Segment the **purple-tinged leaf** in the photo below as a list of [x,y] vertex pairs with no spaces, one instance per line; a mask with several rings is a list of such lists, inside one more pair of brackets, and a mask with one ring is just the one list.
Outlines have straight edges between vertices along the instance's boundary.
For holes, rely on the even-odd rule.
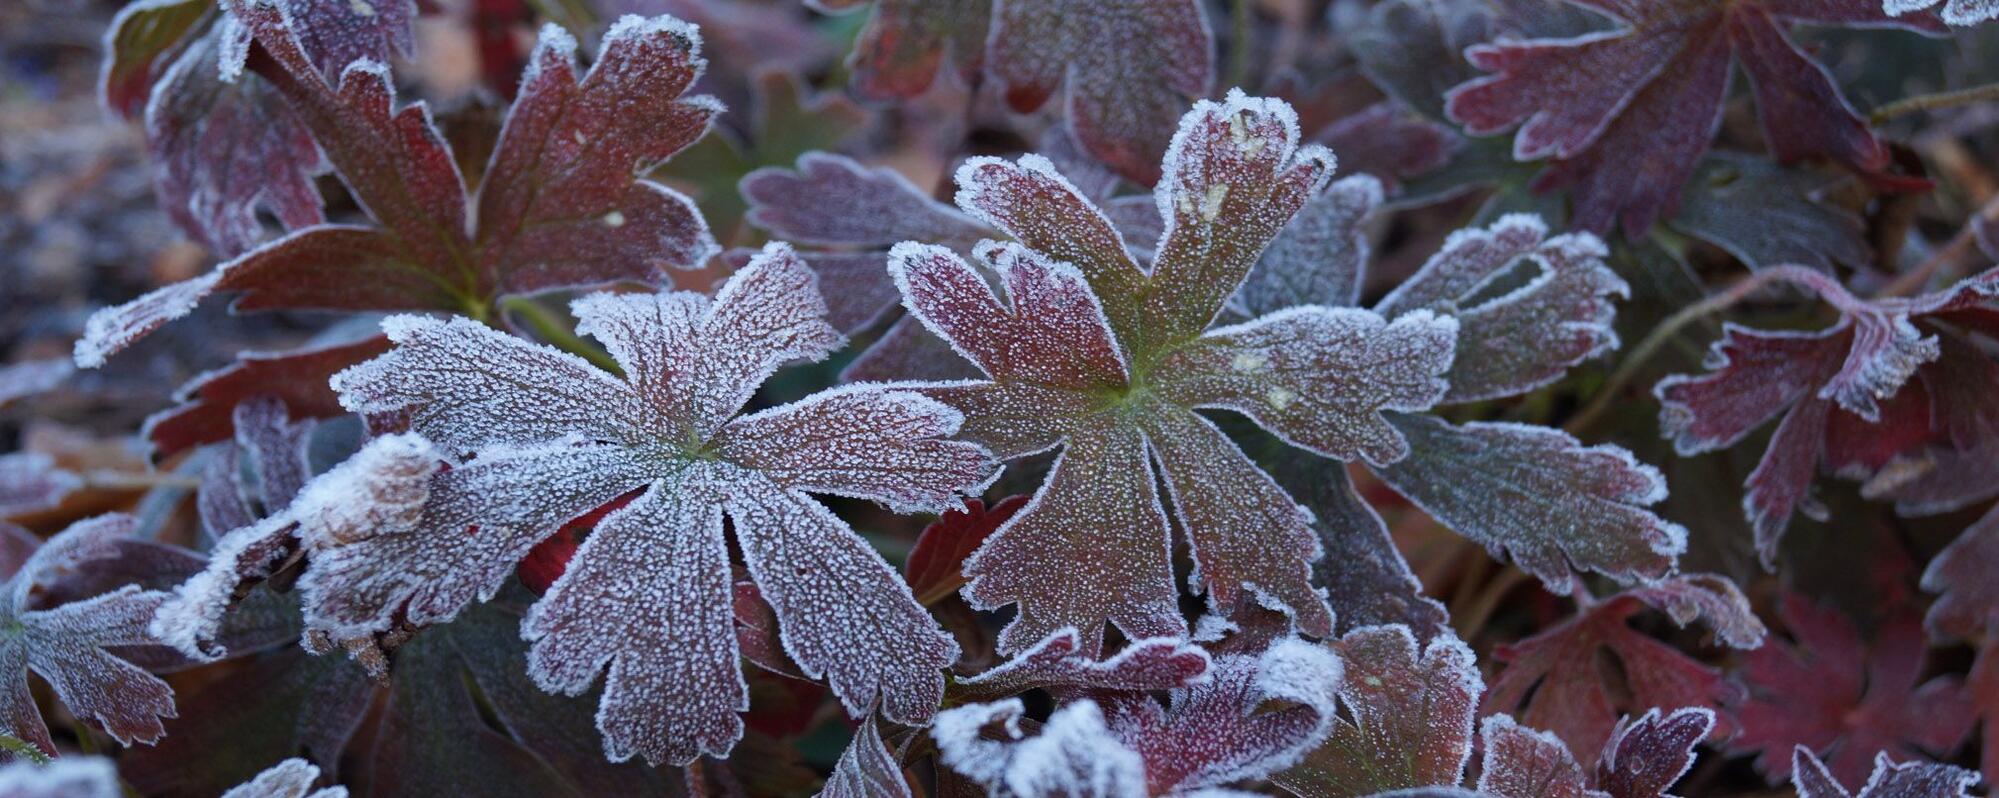
[[[1947,0],[1941,12],[1941,17],[1948,25],[1969,26],[1999,18],[1999,3],[1992,0]],[[1884,0],[1883,9],[1889,15],[1900,16],[1926,9],[1938,4],[1938,0]]]
[[345,787],[335,786],[314,790],[320,775],[320,769],[304,759],[294,757],[284,760],[260,773],[253,779],[222,794],[221,798],[347,798],[348,792]]
[[[309,622],[345,638],[378,631],[400,613],[419,626],[450,619],[471,601],[489,599],[528,551],[566,522],[636,490],[642,493],[599,525],[525,623],[532,672],[543,688],[579,694],[610,666],[599,718],[610,756],[685,763],[701,752],[724,754],[740,735],[740,696],[722,516],[728,514],[753,580],[777,615],[784,650],[808,677],[826,679],[853,715],[877,703],[892,721],[914,724],[926,720],[942,696],[942,673],[958,651],[876,553],[805,491],[864,498],[902,509],[942,510],[984,486],[995,466],[983,448],[947,440],[962,418],[943,404],[891,386],[850,386],[748,416],[735,417],[757,386],[786,361],[822,358],[839,343],[806,265],[782,245],[771,245],[711,298],[695,293],[592,295],[574,303],[582,331],[604,344],[625,372],[616,378],[575,357],[471,323],[396,316],[385,325],[399,348],[334,378],[344,402],[362,413],[409,410],[412,429],[443,444],[458,463],[434,477],[417,523],[318,546],[315,563],[304,579]],[[634,563],[670,563],[681,576],[664,580]],[[660,528],[681,528],[694,538],[661,538]]]
[[1071,695],[1076,691],[1127,691],[1136,692],[1177,689],[1191,685],[1207,675],[1211,658],[1204,649],[1170,638],[1156,638],[1133,641],[1114,656],[1099,662],[1083,651],[1080,636],[1074,629],[1060,629],[1007,661],[977,675],[958,679],[953,693],[965,702],[995,700],[1037,689],[1055,689]]
[[[1128,0],[1111,7],[1066,0],[1005,0],[995,9],[988,49],[988,71],[1005,85],[1007,101],[1018,112],[1037,110],[1066,83],[1064,114],[1072,134],[1088,153],[1130,179],[1149,186],[1160,178],[1159,155],[1167,149],[1166,133],[1190,101],[1207,95],[1213,79],[1212,36],[1200,5],[1192,0]],[[1086,15],[1092,20],[1087,26],[1073,23]]]
[[120,743],[153,742],[165,734],[161,719],[174,717],[173,692],[165,682],[106,650],[112,648],[157,643],[146,630],[155,610],[169,594],[128,585],[95,596],[47,607],[36,604],[34,588],[51,585],[64,573],[91,562],[121,555],[120,541],[130,537],[137,521],[125,515],[108,515],[77,522],[38,547],[5,582],[4,608],[0,612],[9,631],[0,636],[0,662],[7,682],[0,690],[0,732],[38,747],[53,757],[57,752],[28,687],[29,670],[47,682],[63,706],[76,717],[102,729]]
[[1872,248],[1866,237],[1863,222],[1857,215],[1818,200],[1817,194],[1833,181],[1806,171],[1786,169],[1765,158],[1745,154],[1716,151],[1705,157],[1691,178],[1680,212],[1670,220],[1674,228],[1719,246],[1753,269],[1784,264],[1799,264],[1829,271],[1839,264],[1858,268],[1872,262]]
[[1999,579],[1992,578],[1999,570],[1999,509],[1993,509],[1965,529],[1929,563],[1922,576],[1921,588],[1938,596],[1924,618],[1924,627],[1933,638],[1972,639],[1999,621]]
[[[1377,311],[1392,318],[1419,307],[1454,315],[1460,326],[1446,403],[1468,402],[1521,394],[1557,380],[1574,365],[1617,347],[1618,339],[1611,327],[1614,297],[1629,297],[1630,287],[1603,262],[1609,251],[1600,240],[1590,234],[1570,234],[1547,238],[1547,227],[1537,216],[1508,215],[1484,230],[1470,229],[1455,232],[1422,268],[1377,304]],[[1496,297],[1482,298],[1494,283],[1503,282],[1517,264],[1531,265],[1534,277]]]
[[[1720,643],[1742,650],[1759,646],[1765,631],[1739,590],[1725,578],[1708,575],[1678,576],[1619,594],[1587,606],[1574,618],[1527,639],[1495,649],[1494,658],[1507,666],[1495,678],[1482,706],[1485,711],[1518,713],[1527,722],[1553,732],[1585,761],[1594,761],[1620,716],[1658,707],[1719,707],[1739,697],[1741,689],[1723,680],[1720,672],[1701,664],[1675,648],[1631,629],[1626,620],[1648,607],[1659,610],[1682,628],[1698,620],[1713,630]],[[1605,659],[1616,662],[1625,682],[1617,689],[1606,683],[1600,665]],[[1718,716],[1716,734],[1728,735],[1737,727],[1729,716]]]
[[1314,140],[1339,153],[1342,168],[1349,172],[1376,177],[1391,192],[1399,189],[1403,180],[1432,172],[1445,166],[1465,141],[1452,129],[1414,114],[1396,102],[1384,101],[1343,117],[1314,136]]
[[1338,694],[1346,712],[1335,721],[1329,739],[1297,765],[1275,776],[1273,781],[1295,793],[1322,797],[1361,796],[1403,788],[1457,785],[1472,751],[1473,721],[1484,685],[1470,648],[1450,634],[1441,634],[1420,649],[1408,626],[1367,626],[1351,630],[1331,646],[1344,663],[1345,677]]
[[[853,73],[851,85],[860,96],[881,101],[912,99],[922,94],[946,66],[966,85],[974,85],[983,65],[993,0],[877,0],[846,62]],[[859,4],[859,0],[808,0],[808,4],[828,12],[846,12]]]
[[148,417],[142,435],[152,447],[152,459],[162,460],[194,446],[234,439],[236,433],[233,419],[234,407],[254,395],[279,397],[295,418],[329,418],[346,412],[326,382],[335,372],[387,351],[390,342],[383,336],[371,336],[360,341],[282,353],[244,353],[229,366],[203,374],[174,392],[178,405]]
[[1797,594],[1786,594],[1779,613],[1793,641],[1766,646],[1746,655],[1738,673],[1748,689],[1733,705],[1743,730],[1727,746],[1732,753],[1757,752],[1756,767],[1774,782],[1791,776],[1792,750],[1801,745],[1829,757],[1831,773],[1842,783],[1858,783],[1878,753],[1907,761],[1925,752],[1953,751],[1971,729],[1975,711],[1956,676],[1941,676],[1924,682],[1926,651],[1922,630],[1912,611],[1899,611],[1880,622],[1870,643],[1836,608],[1815,605]]
[[211,6],[206,0],[138,0],[122,7],[113,18],[105,34],[103,45],[104,55],[98,82],[99,96],[105,107],[127,119],[136,118],[147,103],[163,59],[169,57],[208,12]]
[[1668,573],[1686,546],[1686,530],[1645,509],[1666,497],[1665,481],[1657,469],[1636,462],[1628,451],[1608,443],[1587,447],[1561,430],[1503,422],[1475,422],[1458,427],[1430,415],[1391,415],[1397,434],[1409,443],[1409,457],[1374,470],[1387,483],[1440,522],[1539,578],[1552,592],[1567,592],[1573,569],[1602,573],[1627,583],[1654,580]]
[[[1896,763],[1885,752],[1874,758],[1873,770],[1856,798],[1969,798],[1968,789],[1981,781],[1978,773],[1950,765],[1919,762]],[[1826,767],[1810,749],[1800,744],[1793,752],[1792,782],[1800,798],[1855,798]]]
[[37,452],[20,452],[0,456],[0,518],[26,514],[56,507],[67,496],[83,487],[83,479],[58,467],[48,454]]
[[1605,798],[1605,794],[1588,788],[1582,768],[1561,740],[1548,732],[1519,725],[1508,715],[1497,714],[1486,717],[1479,734],[1485,751],[1477,787],[1479,792],[1503,798]]
[[943,244],[962,251],[992,231],[956,209],[935,200],[892,169],[864,166],[847,157],[814,151],[799,157],[795,169],[768,167],[749,173],[740,183],[741,192],[752,206],[747,218],[753,224],[785,240],[803,244],[884,249],[902,241],[913,240]]
[[1628,716],[1620,720],[1605,744],[1596,769],[1596,786],[1614,798],[1670,798],[1666,791],[1690,769],[1695,758],[1694,748],[1708,736],[1716,722],[1714,711],[1705,708],[1689,707],[1663,714],[1659,708],[1652,708],[1635,720]]
[[115,766],[111,759],[88,755],[60,757],[44,763],[16,760],[0,766],[0,794],[12,798],[120,798],[124,795]]
[[1235,303],[1249,315],[1258,316],[1301,305],[1344,307],[1358,304],[1371,253],[1364,225],[1383,202],[1382,181],[1370,176],[1355,176],[1336,181],[1314,196],[1271,243],[1235,296]]
[[836,765],[824,788],[818,794],[819,798],[909,798],[911,792],[899,765],[882,740],[876,723],[871,717],[863,720]]
[[1295,455],[1287,457],[1273,469],[1273,477],[1313,515],[1313,525],[1325,554],[1315,567],[1314,582],[1327,590],[1329,604],[1336,616],[1337,628],[1345,632],[1366,626],[1397,624],[1409,627],[1422,642],[1448,633],[1448,614],[1441,603],[1422,594],[1424,589],[1397,548],[1380,516],[1356,492],[1350,475],[1343,469],[1330,468],[1315,458]]
[[935,521],[925,526],[905,559],[904,575],[919,603],[929,606],[957,593],[966,581],[962,565],[994,531],[1027,504],[1027,497],[1016,495],[1002,499],[989,507],[980,499],[966,499],[963,508],[947,510]]

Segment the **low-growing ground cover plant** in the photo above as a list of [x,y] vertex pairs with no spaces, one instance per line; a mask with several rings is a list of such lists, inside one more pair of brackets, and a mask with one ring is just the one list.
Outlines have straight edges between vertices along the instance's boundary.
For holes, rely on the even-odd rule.
[[95,0],[4,8],[0,143],[0,590],[0,796],[662,795],[783,796],[1849,796],[1932,798],[1985,794],[1999,763],[1999,67],[1999,6],[1976,0],[574,0]]

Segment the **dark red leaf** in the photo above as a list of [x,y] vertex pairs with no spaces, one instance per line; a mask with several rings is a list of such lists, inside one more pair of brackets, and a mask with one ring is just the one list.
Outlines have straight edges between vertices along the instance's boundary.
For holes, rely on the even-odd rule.
[[244,353],[230,366],[202,375],[176,391],[179,405],[149,417],[141,436],[151,445],[153,460],[162,460],[196,446],[234,438],[233,412],[236,405],[253,396],[272,396],[281,400],[294,419],[334,417],[345,413],[327,382],[333,373],[389,350],[387,337],[377,335],[352,343],[281,353]]
[[981,499],[967,499],[963,509],[948,511],[923,529],[905,561],[905,578],[919,602],[928,606],[954,593],[966,582],[961,565],[988,537],[1026,504],[1029,497],[1016,495],[1005,498],[988,508]]

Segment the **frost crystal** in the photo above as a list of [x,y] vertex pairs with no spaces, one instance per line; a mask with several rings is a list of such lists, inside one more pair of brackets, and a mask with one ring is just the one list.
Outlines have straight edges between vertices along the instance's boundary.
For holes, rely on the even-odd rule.
[[348,792],[345,787],[335,786],[317,790],[312,789],[320,774],[320,769],[303,759],[291,757],[258,774],[255,778],[224,793],[220,798],[347,798]]
[[34,590],[87,563],[121,556],[119,542],[131,536],[137,520],[126,515],[106,515],[78,522],[36,547],[31,534],[0,521],[0,534],[9,538],[10,548],[32,552],[7,579],[0,617],[6,631],[0,631],[0,660],[9,664],[0,698],[0,732],[35,746],[53,757],[57,752],[28,688],[28,671],[43,677],[68,712],[103,729],[121,744],[156,741],[165,733],[161,719],[175,717],[171,688],[163,681],[106,649],[158,643],[146,630],[155,610],[169,594],[127,585],[95,596],[50,607],[37,606]]
[[1338,694],[1347,713],[1335,722],[1329,739],[1295,767],[1276,776],[1274,781],[1299,794],[1319,796],[1360,796],[1402,788],[1457,785],[1472,749],[1473,720],[1484,685],[1469,647],[1446,632],[1420,651],[1414,636],[1405,626],[1373,626],[1351,630],[1333,646],[1344,663],[1345,677]]
[[400,528],[359,526],[314,547],[314,565],[302,581],[309,624],[344,639],[384,630],[400,612],[417,626],[447,621],[472,601],[490,599],[528,550],[560,526],[636,489],[643,492],[602,520],[524,623],[531,674],[545,690],[580,695],[609,667],[598,720],[611,758],[684,763],[703,753],[725,755],[742,731],[736,715],[748,701],[738,665],[723,517],[728,515],[753,580],[776,613],[786,654],[810,677],[823,678],[856,716],[876,702],[892,721],[915,724],[925,721],[941,699],[942,670],[958,653],[880,556],[807,492],[866,498],[900,510],[942,510],[984,486],[995,469],[989,453],[974,445],[944,440],[962,421],[957,411],[919,394],[882,385],[851,385],[747,416],[736,415],[760,383],[786,361],[822,358],[840,343],[807,267],[787,247],[771,245],[711,298],[693,293],[591,295],[574,303],[583,331],[602,342],[624,370],[620,379],[570,355],[466,321],[394,316],[383,325],[398,348],[333,378],[344,404],[360,413],[408,412],[411,428],[438,444],[453,464],[433,478],[414,524]]
[[75,755],[58,758],[45,763],[14,760],[0,767],[0,794],[12,798],[122,798],[123,794],[113,760],[95,756]]
[[[1287,612],[1309,633],[1331,633],[1331,613],[1307,577],[1319,550],[1309,515],[1195,408],[1238,409],[1294,444],[1328,456],[1390,462],[1407,450],[1383,411],[1425,409],[1443,394],[1456,323],[1420,310],[1392,322],[1358,308],[1297,307],[1232,327],[1209,328],[1274,237],[1325,181],[1331,156],[1318,147],[1299,147],[1295,115],[1284,103],[1234,93],[1223,103],[1201,102],[1186,116],[1169,151],[1154,199],[1163,224],[1150,270],[1133,260],[1118,229],[1044,158],[972,159],[959,171],[959,206],[1017,240],[978,246],[976,256],[999,274],[1004,300],[972,266],[944,247],[903,244],[891,251],[890,268],[912,313],[982,371],[986,379],[933,385],[926,392],[966,412],[965,434],[1009,458],[1058,447],[1063,451],[1042,488],[967,562],[967,599],[977,608],[1019,604],[1019,618],[1000,635],[1001,649],[1015,652],[1065,626],[1077,629],[1087,652],[1099,650],[1105,622],[1134,638],[1185,635],[1169,564],[1170,535],[1155,479],[1164,481],[1196,557],[1193,586],[1225,613],[1250,600]],[[1060,591],[1050,590],[1045,573],[1071,574]]]

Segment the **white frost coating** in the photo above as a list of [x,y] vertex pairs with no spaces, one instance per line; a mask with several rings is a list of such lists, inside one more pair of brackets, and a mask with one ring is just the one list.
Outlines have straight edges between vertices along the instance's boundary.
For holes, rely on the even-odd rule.
[[0,794],[12,798],[122,798],[123,794],[112,760],[99,756],[77,755],[55,758],[42,765],[19,757],[0,768]]
[[[217,24],[218,49],[217,56],[218,73],[224,83],[234,83],[241,78],[246,65],[252,39],[252,33],[235,14],[224,8],[223,13]],[[148,118],[152,118],[151,110],[153,103],[159,101],[157,91],[148,103]]]
[[[538,30],[537,43],[516,85],[527,86],[535,84],[551,59],[556,59],[573,70],[578,44],[574,36],[560,25],[549,21]],[[506,140],[504,131],[499,140]]]
[[377,437],[348,459],[311,481],[300,493],[287,514],[299,525],[298,537],[314,548],[336,545],[358,535],[391,534],[415,527],[429,498],[431,477],[441,468],[441,453],[419,434],[401,433]]
[[0,456],[0,518],[41,510],[56,506],[64,497],[83,487],[83,480],[79,476],[56,467],[54,459],[44,452],[18,452]]
[[20,362],[0,367],[0,408],[14,401],[50,391],[57,387],[73,373],[74,365],[70,360],[57,358]]
[[876,722],[870,718],[863,720],[817,798],[910,798],[911,793],[896,759],[883,742]]
[[662,34],[687,41],[690,60],[698,65],[703,63],[701,58],[702,38],[696,25],[665,14],[648,17],[632,14],[627,14],[620,17],[604,35],[599,47],[600,51],[609,49],[621,41],[643,39]]
[[348,790],[342,786],[332,786],[317,790],[312,789],[320,774],[320,768],[303,759],[294,757],[284,760],[260,773],[250,781],[237,786],[222,794],[221,798],[347,798]]
[[1563,742],[1552,733],[1519,725],[1510,715],[1494,714],[1484,720],[1479,730],[1484,750],[1483,766],[1477,786],[1478,793],[1508,798],[1539,798],[1551,794],[1586,796],[1590,798],[1609,798],[1605,793],[1584,790],[1584,773]]
[[[1227,119],[1234,125],[1239,115],[1274,120],[1283,128],[1278,144],[1282,152],[1276,159],[1281,174],[1295,163],[1314,161],[1322,163],[1321,181],[1327,179],[1336,168],[1337,160],[1331,151],[1320,145],[1297,146],[1301,136],[1295,110],[1281,99],[1266,97],[1250,97],[1239,88],[1231,88],[1223,101],[1200,100],[1181,118],[1179,126],[1164,153],[1161,178],[1155,186],[1154,203],[1163,222],[1159,240],[1163,242],[1173,239],[1178,217],[1174,205],[1180,198],[1183,179],[1199,171],[1201,161],[1185,159],[1184,154],[1200,149],[1190,145],[1190,139],[1199,133],[1203,123],[1212,117]],[[1266,140],[1254,140],[1254,146],[1267,146]]]
[[226,649],[216,643],[225,613],[234,602],[234,593],[243,580],[245,572],[268,572],[271,562],[246,562],[246,553],[276,551],[276,544],[292,536],[292,525],[288,517],[280,515],[263,518],[254,525],[236,529],[221,537],[210,551],[207,566],[175,589],[173,596],[159,607],[149,625],[149,632],[161,641],[196,661],[213,661],[227,654]]
[[[1981,22],[1999,19],[1999,0],[1948,0],[1941,12],[1942,20],[1951,25],[1965,27],[1975,25]],[[1884,0],[1883,7],[1885,12],[1892,16],[1900,16],[1935,6],[1940,0]]]
[[[1856,798],[1969,798],[1968,790],[1982,779],[1979,773],[1954,766],[1916,761],[1896,763],[1884,751],[1876,754],[1873,771]],[[1800,798],[1853,798],[1853,794],[1837,781],[1818,757],[1804,745],[1794,747],[1792,782]]]
[[1343,178],[1312,197],[1271,243],[1233,299],[1239,311],[1253,317],[1292,306],[1313,304],[1340,307],[1356,305],[1372,251],[1363,225],[1372,218],[1384,199],[1384,189],[1379,179],[1365,174]]
[[[1001,789],[1018,798],[1052,798],[1056,796],[1090,796],[1094,798],[1141,798],[1146,795],[1145,764],[1140,755],[1123,744],[1107,729],[1102,711],[1093,701],[1078,701],[1055,711],[1037,736],[1025,739],[1017,723],[1025,709],[1017,697],[993,703],[966,705],[939,713],[932,729],[943,763],[998,794]],[[997,723],[1010,742],[983,739],[980,731]]]
[[79,367],[89,369],[102,367],[110,355],[117,353],[160,326],[186,316],[212,291],[221,272],[212,273],[157,289],[124,304],[95,311],[87,320],[84,332],[74,346],[73,358]]

